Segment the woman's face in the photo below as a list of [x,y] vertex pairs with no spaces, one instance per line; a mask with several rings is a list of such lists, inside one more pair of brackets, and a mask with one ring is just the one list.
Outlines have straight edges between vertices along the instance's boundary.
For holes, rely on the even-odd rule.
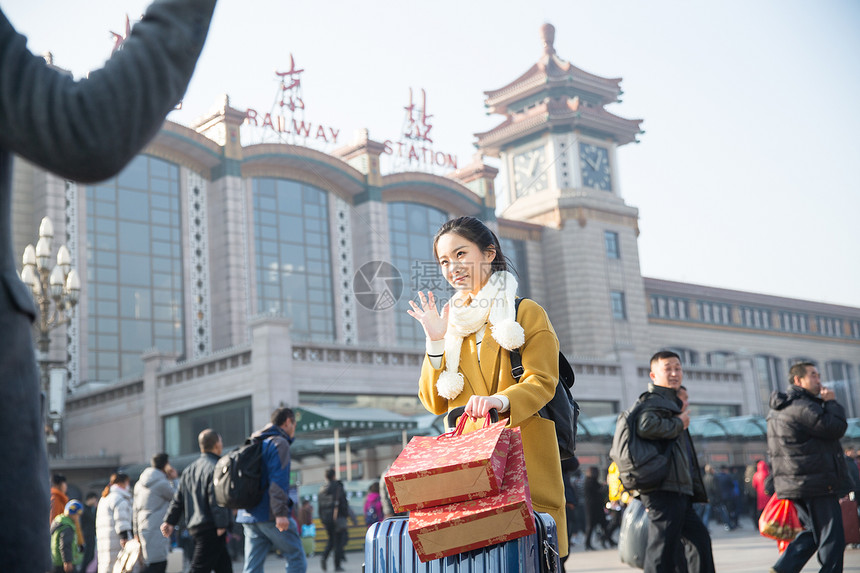
[[495,250],[481,251],[477,244],[456,233],[450,232],[440,236],[436,244],[436,255],[445,278],[455,289],[475,294],[485,285],[492,273],[491,263],[495,257]]

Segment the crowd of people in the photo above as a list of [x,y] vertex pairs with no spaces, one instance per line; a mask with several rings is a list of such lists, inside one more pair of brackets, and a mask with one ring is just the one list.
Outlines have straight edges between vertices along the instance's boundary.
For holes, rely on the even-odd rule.
[[[265,560],[272,550],[285,557],[287,573],[305,573],[308,557],[314,555],[316,532],[315,512],[309,496],[299,505],[294,504],[295,490],[290,490],[290,449],[295,433],[295,414],[290,408],[279,408],[273,412],[270,424],[250,436],[261,439],[265,487],[261,501],[253,508],[235,511],[218,505],[215,500],[214,481],[215,465],[223,453],[221,436],[213,429],[203,430],[197,438],[201,456],[184,469],[180,476],[165,453],[156,454],[135,483],[125,472],[114,472],[101,495],[88,493],[85,504],[67,497],[68,485],[65,475],[53,474],[51,491],[51,557],[54,573],[110,573],[119,558],[140,562],[140,573],[165,573],[172,545],[184,545],[185,557],[192,572],[232,573],[233,561],[242,560],[244,573],[262,573]],[[320,556],[321,568],[327,571],[329,555],[333,555],[334,571],[343,571],[349,523],[356,525],[358,520],[349,503],[345,487],[332,467],[325,474],[326,481],[318,491],[316,513],[327,534],[327,544]],[[385,518],[379,482],[375,481],[369,485],[364,506],[364,523],[368,527]],[[229,541],[237,538],[237,527],[245,544],[238,552],[230,550]]]
[[773,392],[768,424],[768,462],[761,459],[747,466],[700,467],[689,433],[688,398],[679,357],[670,351],[660,351],[651,360],[651,384],[639,400],[652,402],[634,422],[639,438],[663,443],[670,468],[659,486],[628,493],[621,484],[615,460],[605,472],[592,465],[583,472],[574,459],[563,463],[565,484],[566,518],[571,547],[580,544],[592,551],[597,541],[604,547],[636,541],[614,538],[624,508],[634,493],[645,506],[648,523],[644,563],[637,565],[647,572],[714,571],[710,532],[715,524],[729,531],[740,528],[745,521],[757,530],[760,516],[773,495],[794,502],[803,530],[792,542],[786,544],[771,572],[797,571],[817,552],[822,571],[841,571],[845,538],[839,499],[847,500],[848,492],[860,493],[860,455],[852,449],[842,451],[839,441],[846,429],[844,409],[834,399],[833,392],[822,385],[814,363],[798,363],[791,368],[786,392]]

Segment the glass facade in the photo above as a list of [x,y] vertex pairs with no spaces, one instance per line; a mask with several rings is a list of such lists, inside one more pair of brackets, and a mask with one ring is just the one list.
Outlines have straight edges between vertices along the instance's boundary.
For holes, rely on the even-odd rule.
[[225,452],[235,446],[241,445],[252,431],[251,398],[247,397],[232,401],[208,406],[164,417],[164,451],[173,457],[199,452],[198,434],[208,428],[216,429],[221,435]]
[[389,229],[392,263],[399,271],[404,280],[404,293],[391,310],[395,313],[396,339],[400,345],[419,348],[425,345],[425,336],[419,323],[407,314],[409,297],[414,297],[417,302],[417,290],[424,292],[431,290],[437,298],[447,300],[450,296],[450,287],[443,277],[432,253],[434,235],[448,218],[447,214],[435,208],[415,203],[393,202],[388,204]]
[[88,348],[88,380],[108,381],[143,374],[143,365],[140,356],[146,350],[154,347],[163,352],[184,355],[184,314],[179,166],[156,158],[140,154],[116,178],[86,188],[87,292],[89,306],[87,320]]
[[292,319],[292,336],[299,340],[332,341],[336,339],[334,315],[328,200],[327,192],[306,184],[288,180],[268,178],[255,178],[253,182],[255,265],[257,284],[257,312],[281,315]]
[[517,294],[522,297],[530,297],[530,289],[528,273],[528,265],[526,251],[526,247],[524,241],[505,238],[500,237],[499,240],[504,254],[513,268],[509,270],[517,277],[518,285]]

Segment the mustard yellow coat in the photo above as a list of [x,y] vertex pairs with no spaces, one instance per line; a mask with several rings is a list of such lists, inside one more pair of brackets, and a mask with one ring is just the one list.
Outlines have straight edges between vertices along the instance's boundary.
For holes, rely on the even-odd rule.
[[523,299],[520,305],[517,318],[525,333],[525,341],[520,350],[524,372],[517,384],[511,374],[510,354],[493,339],[488,325],[481,343],[479,363],[475,334],[464,338],[459,368],[465,379],[464,389],[455,399],[449,400],[439,396],[436,390],[436,381],[446,365],[443,356],[441,369],[435,369],[425,355],[419,386],[419,397],[425,407],[434,414],[442,414],[460,406],[465,406],[471,395],[503,394],[510,400],[510,409],[502,416],[508,416],[508,427],[521,427],[528,480],[534,509],[552,515],[557,525],[560,555],[565,556],[568,551],[568,537],[566,527],[563,480],[554,423],[539,416],[537,412],[553,397],[558,377],[558,339],[546,313],[542,307],[530,299]]

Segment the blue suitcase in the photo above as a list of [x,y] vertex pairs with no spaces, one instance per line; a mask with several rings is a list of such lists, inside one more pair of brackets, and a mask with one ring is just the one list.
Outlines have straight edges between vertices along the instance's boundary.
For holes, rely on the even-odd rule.
[[533,535],[443,558],[423,563],[419,559],[408,533],[408,518],[402,517],[390,518],[372,525],[366,533],[364,572],[370,573],[560,573],[556,525],[552,517],[543,513],[535,513],[536,531]]

